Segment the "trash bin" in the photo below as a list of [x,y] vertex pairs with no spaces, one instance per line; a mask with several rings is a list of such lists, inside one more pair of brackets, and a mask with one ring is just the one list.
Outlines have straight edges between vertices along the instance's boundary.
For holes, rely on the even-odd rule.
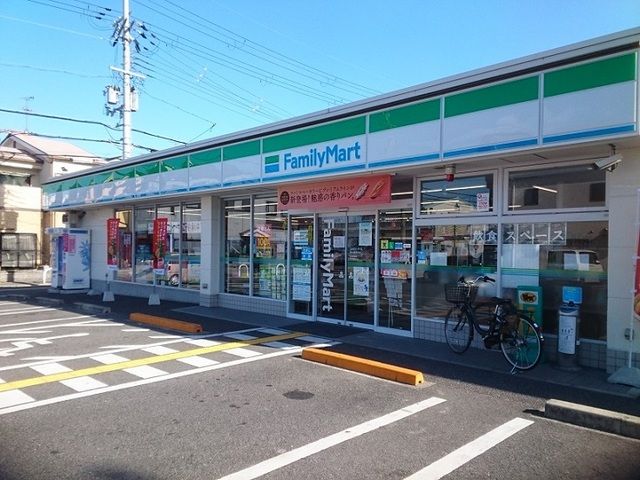
[[576,371],[580,369],[578,365],[578,347],[580,344],[579,333],[579,325],[580,321],[579,312],[579,306],[570,301],[562,303],[559,309],[558,334],[557,357],[558,368],[570,371]]

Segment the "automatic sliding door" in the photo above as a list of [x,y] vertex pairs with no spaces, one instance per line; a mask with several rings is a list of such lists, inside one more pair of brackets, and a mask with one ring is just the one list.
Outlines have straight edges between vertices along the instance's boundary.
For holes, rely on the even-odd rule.
[[309,316],[313,316],[313,299],[312,292],[314,265],[314,220],[313,215],[297,216],[290,217],[290,270],[289,313]]
[[346,318],[347,322],[370,325],[374,324],[375,276],[375,215],[370,215],[348,216],[347,245],[347,307]]
[[345,262],[346,238],[346,216],[337,216],[319,215],[318,220],[318,232],[316,244],[317,248],[317,314],[319,318],[331,321],[343,322],[345,315],[345,278],[346,266]]

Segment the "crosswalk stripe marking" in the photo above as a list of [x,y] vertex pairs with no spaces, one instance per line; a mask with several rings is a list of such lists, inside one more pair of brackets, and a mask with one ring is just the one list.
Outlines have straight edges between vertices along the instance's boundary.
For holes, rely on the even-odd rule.
[[11,390],[13,391],[0,392],[0,408],[5,408],[27,403],[34,401],[34,399],[25,393],[20,390]]
[[180,359],[177,361],[196,367],[203,367],[218,364],[219,362],[203,357],[199,356],[191,356],[193,357],[188,357]]
[[327,342],[327,338],[324,338],[307,335],[305,335],[298,337],[298,341],[299,340],[311,343],[323,343]]
[[329,448],[398,421],[446,401],[436,396],[368,421],[295,449],[224,477],[218,480],[249,480],[257,478]]
[[90,358],[101,363],[106,364],[115,364],[125,362],[130,360],[126,358],[119,355],[113,354],[103,354],[105,355],[92,356]]
[[85,376],[66,380],[59,382],[66,386],[78,392],[93,390],[99,388],[103,388],[108,385],[89,376]]
[[[236,366],[269,359],[291,354],[291,352],[279,350],[261,356],[244,359],[238,359],[205,367],[189,369],[178,372],[168,374],[165,376],[137,380],[120,384],[112,385],[99,389],[83,392],[77,392],[43,400],[37,400],[22,404],[17,404],[4,408],[0,408],[0,416],[26,410],[91,396],[128,389],[136,387],[188,376],[200,374],[206,372],[235,367]],[[303,348],[299,348],[295,351],[301,352]],[[5,393],[9,392],[1,392],[0,397]]]
[[143,348],[142,350],[149,353],[156,355],[163,355],[173,353],[178,351],[178,350],[171,348],[163,346],[151,346],[153,347]]
[[516,433],[534,423],[533,421],[517,417],[470,442],[419,471],[406,478],[405,480],[437,480],[447,475],[471,460],[485,452]]
[[287,334],[260,338],[243,342],[232,342],[215,345],[177,352],[170,354],[148,357],[112,364],[107,364],[74,371],[66,372],[21,380],[0,384],[0,392],[60,381],[78,377],[126,369],[146,365],[164,362],[193,356],[234,349],[267,342],[285,340],[302,336],[303,334],[299,332],[294,332]]
[[225,351],[225,354],[226,353],[243,358],[248,358],[261,355],[261,353],[247,349],[243,348],[233,348],[235,349],[230,349]]
[[126,372],[144,379],[149,378],[165,375],[168,373],[157,368],[146,365],[129,368],[124,369],[125,373]]
[[257,338],[256,336],[244,334],[242,333],[228,333],[224,335],[225,337],[230,338],[237,340],[249,340]]
[[49,375],[67,372],[72,371],[71,369],[59,363],[48,363],[30,367],[30,368],[43,375]]

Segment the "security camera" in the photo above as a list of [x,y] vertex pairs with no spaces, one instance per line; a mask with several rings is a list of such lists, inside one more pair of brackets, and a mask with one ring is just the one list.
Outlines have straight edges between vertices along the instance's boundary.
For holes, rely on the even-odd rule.
[[613,171],[622,160],[622,154],[614,154],[604,158],[600,159],[596,161],[591,165],[594,170],[604,170]]

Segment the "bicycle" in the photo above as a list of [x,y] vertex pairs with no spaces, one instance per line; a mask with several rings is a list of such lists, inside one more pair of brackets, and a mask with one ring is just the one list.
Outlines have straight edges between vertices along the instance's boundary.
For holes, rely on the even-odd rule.
[[[542,347],[544,340],[539,327],[528,315],[518,312],[513,302],[509,299],[494,297],[487,302],[473,305],[477,295],[479,282],[496,282],[488,276],[480,276],[473,280],[466,281],[462,276],[456,284],[445,285],[445,298],[448,302],[453,304],[446,316],[444,326],[446,342],[451,350],[456,353],[463,354],[469,347],[476,331],[483,338],[486,349],[490,349],[498,343],[507,362],[512,366],[511,374],[518,370],[523,371],[531,369],[537,365],[541,357]],[[488,321],[486,325],[481,324],[476,313],[476,309],[491,306],[492,311],[488,316]]]

